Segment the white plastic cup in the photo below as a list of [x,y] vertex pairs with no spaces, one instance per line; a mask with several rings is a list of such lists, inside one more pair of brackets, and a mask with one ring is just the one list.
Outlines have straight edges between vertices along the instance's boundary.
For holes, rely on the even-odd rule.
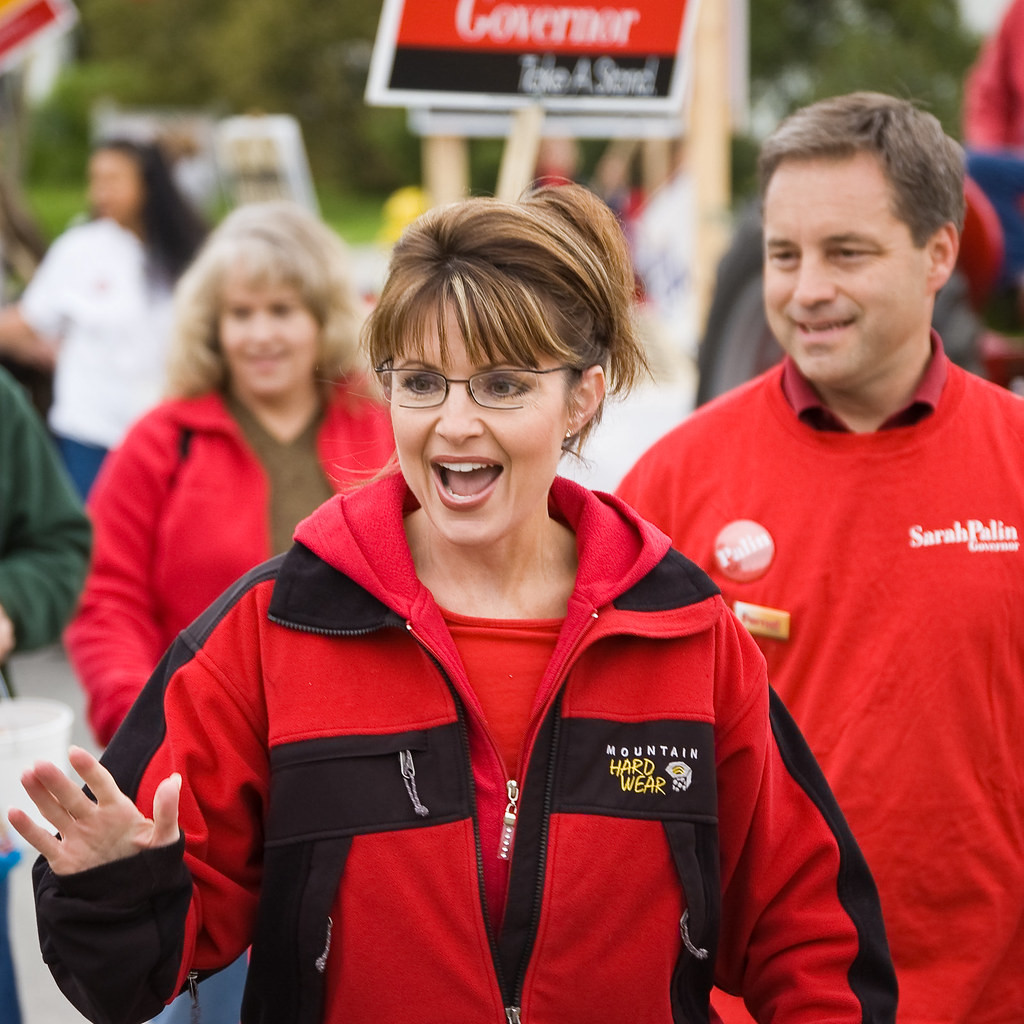
[[[24,770],[40,760],[52,761],[65,772],[69,771],[68,755],[74,712],[70,706],[57,700],[25,697],[0,699],[0,808],[6,825],[6,809],[12,806],[24,809],[36,822],[52,831],[52,826],[42,818],[21,785],[20,777]],[[17,837],[8,825],[7,830],[16,841]]]

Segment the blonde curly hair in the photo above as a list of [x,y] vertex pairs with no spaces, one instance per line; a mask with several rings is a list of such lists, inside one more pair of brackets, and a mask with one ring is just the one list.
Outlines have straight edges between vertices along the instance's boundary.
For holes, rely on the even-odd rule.
[[175,312],[168,371],[168,391],[172,397],[191,397],[228,389],[228,367],[220,346],[218,329],[224,285],[228,274],[240,269],[249,283],[258,287],[285,285],[296,288],[302,302],[321,327],[317,375],[327,388],[345,378],[364,375],[366,368],[359,350],[359,333],[364,317],[363,304],[353,283],[347,247],[331,229],[300,205],[283,199],[243,205],[230,213],[213,232],[179,282],[175,292]]

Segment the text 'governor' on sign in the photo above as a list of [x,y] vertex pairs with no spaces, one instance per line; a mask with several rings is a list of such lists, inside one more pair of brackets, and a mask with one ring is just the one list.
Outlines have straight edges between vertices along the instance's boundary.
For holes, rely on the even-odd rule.
[[499,110],[542,100],[549,109],[594,113],[654,113],[680,109],[684,84],[685,53],[695,20],[696,1],[632,0],[619,6],[588,3],[519,3],[490,0],[385,0],[367,90],[369,103],[415,107],[473,107]]

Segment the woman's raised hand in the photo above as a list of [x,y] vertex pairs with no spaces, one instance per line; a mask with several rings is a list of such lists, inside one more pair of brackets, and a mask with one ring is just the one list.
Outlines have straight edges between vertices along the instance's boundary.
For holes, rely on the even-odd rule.
[[60,875],[72,874],[131,856],[145,850],[173,844],[178,838],[178,804],[182,777],[175,772],[159,784],[154,795],[153,819],[147,818],[119,788],[111,775],[92,754],[74,745],[69,751],[69,762],[96,798],[94,802],[52,762],[39,762],[22,773],[21,782],[43,817],[57,829],[59,837],[38,825],[22,810],[13,807],[8,813],[8,819],[17,832],[47,860],[54,873]]

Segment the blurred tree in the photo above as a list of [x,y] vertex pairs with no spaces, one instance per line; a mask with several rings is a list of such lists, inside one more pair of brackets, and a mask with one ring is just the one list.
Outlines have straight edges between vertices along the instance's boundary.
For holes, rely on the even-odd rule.
[[[380,193],[420,181],[419,145],[406,131],[405,111],[366,107],[362,97],[382,0],[349,0],[341,4],[318,0],[80,0],[80,63],[62,97],[63,123],[102,94],[123,105],[199,105],[225,114],[256,110],[291,113],[300,120],[316,179],[336,187]],[[958,0],[759,0],[750,3],[751,95],[755,97],[753,137],[794,107],[824,95],[864,88],[893,92],[923,102],[953,133],[958,133],[962,80],[979,42],[961,23]],[[749,192],[754,148],[750,139],[737,142],[737,192]],[[483,146],[475,164],[491,168],[494,149]]]
[[[752,136],[770,129],[783,114],[816,99],[860,89],[886,92],[912,99],[936,115],[949,133],[959,137],[963,79],[981,41],[962,22],[959,0],[758,0],[750,3],[750,56],[751,96],[757,98],[753,108]],[[737,194],[753,192],[753,160],[757,148],[742,140],[735,150]]]
[[122,105],[202,106],[225,114],[259,111],[291,113],[300,120],[315,177],[342,187],[382,192],[419,180],[419,148],[405,130],[405,113],[397,110],[367,110],[362,97],[382,0],[350,0],[342,5],[313,0],[81,0],[80,53],[83,63],[121,67],[118,85],[105,94]]

